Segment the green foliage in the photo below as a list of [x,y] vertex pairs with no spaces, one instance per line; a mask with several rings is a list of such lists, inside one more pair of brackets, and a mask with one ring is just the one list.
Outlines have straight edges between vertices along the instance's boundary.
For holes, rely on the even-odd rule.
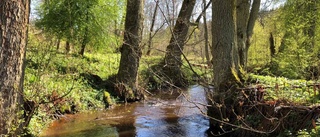
[[307,105],[316,103],[320,103],[319,99],[316,97],[318,96],[317,89],[314,89],[314,88],[313,84],[317,84],[313,81],[309,81],[301,79],[290,80],[290,79],[283,77],[278,77],[266,76],[250,74],[249,76],[252,81],[250,82],[255,82],[264,87],[268,87],[270,88],[266,88],[266,90],[264,98],[267,100],[284,100],[295,103],[299,104],[303,104]]
[[[37,136],[41,130],[46,127],[49,122],[54,118],[60,117],[61,114],[70,113],[74,113],[78,111],[82,111],[94,109],[102,109],[106,105],[103,99],[98,97],[102,91],[90,84],[89,80],[85,78],[82,74],[95,74],[105,79],[109,76],[116,74],[119,63],[120,55],[118,54],[99,53],[91,54],[87,53],[83,58],[75,55],[65,55],[60,53],[53,49],[49,41],[43,41],[36,35],[30,33],[26,59],[25,81],[24,84],[24,94],[25,100],[36,102],[36,107],[35,112],[28,127],[31,133]],[[114,101],[113,97],[107,96],[108,105],[112,105]]]
[[36,22],[36,26],[40,28],[49,34],[54,36],[60,39],[64,39],[70,42],[75,45],[87,44],[95,48],[101,48],[107,45],[114,45],[118,44],[119,38],[114,34],[114,30],[109,26],[113,25],[118,18],[122,16],[123,12],[119,12],[124,9],[119,8],[118,4],[123,2],[120,0],[118,1],[108,0],[47,0],[42,2],[39,8],[38,7],[39,18]]
[[[268,75],[282,76],[294,79],[317,79],[319,75],[319,39],[319,21],[317,20],[320,16],[318,8],[320,3],[315,0],[287,0],[285,5],[277,9],[269,11],[261,11],[260,16],[255,26],[254,31],[255,32],[252,38],[251,45],[252,45],[249,50],[248,57],[249,68],[254,68],[253,71],[261,74]],[[276,50],[276,55],[271,58],[270,51],[270,33],[273,33]]]
[[319,49],[319,36],[317,35],[319,23],[316,19],[320,17],[319,10],[317,10],[317,6],[320,6],[315,0],[288,0],[285,6],[281,10],[281,14],[278,21],[283,23],[281,28],[283,35],[279,49],[278,53],[274,59],[272,59],[272,64],[270,65],[270,69],[272,73],[290,78],[309,78],[311,74],[307,71],[310,67],[317,66],[319,58],[318,59]]

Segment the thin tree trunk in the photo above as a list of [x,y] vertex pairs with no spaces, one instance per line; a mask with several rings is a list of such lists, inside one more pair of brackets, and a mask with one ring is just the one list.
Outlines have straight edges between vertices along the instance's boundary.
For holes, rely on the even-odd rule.
[[23,124],[22,119],[23,117],[21,113],[24,100],[23,99],[23,90],[24,68],[24,64],[27,41],[27,35],[30,7],[30,0],[1,0],[0,3],[0,77],[0,136],[17,136],[21,134],[23,130]]
[[[88,35],[89,31],[88,26],[87,24],[85,27],[85,30],[82,43],[81,45],[81,49],[79,53],[81,56],[84,56],[85,48],[88,42]],[[90,7],[88,4],[87,6],[86,9],[87,7],[86,18],[86,22],[89,22],[89,11]]]
[[169,78],[170,82],[175,85],[179,87],[182,87],[187,86],[187,82],[181,70],[182,61],[181,58],[182,53],[188,33],[189,27],[190,18],[192,14],[192,12],[196,2],[196,0],[184,0],[175,26],[173,30],[173,33],[171,37],[169,45],[167,46],[166,53],[163,64],[164,64],[163,71],[164,75]]
[[60,48],[60,40],[62,39],[58,38],[56,45],[56,50],[58,51]]
[[148,57],[151,53],[152,41],[152,35],[154,28],[154,26],[157,14],[159,4],[159,0],[157,0],[156,3],[156,4],[153,15],[152,19],[152,23],[150,29],[149,36],[148,45],[148,49],[146,54]]
[[84,38],[81,45],[81,49],[79,53],[81,56],[84,56],[85,49],[87,42],[86,43],[87,39],[87,35],[88,31],[87,27],[84,34]]
[[[211,61],[209,51],[209,40],[208,31],[207,22],[206,15],[206,11],[205,11],[201,14],[203,14],[204,30],[205,46],[205,53],[206,61],[208,66],[211,66]],[[206,7],[205,8],[206,4],[206,0],[203,0],[204,7],[204,11]]]
[[118,84],[116,84],[116,90],[119,97],[127,101],[131,101],[138,100],[142,99],[143,95],[138,89],[138,82],[137,77],[139,65],[140,58],[142,53],[140,46],[142,38],[143,24],[143,10],[144,0],[127,0],[127,7],[125,23],[124,42],[120,50],[121,52],[121,57],[120,64],[117,76]]
[[250,14],[249,17],[247,31],[247,35],[245,51],[244,66],[248,65],[247,64],[247,57],[248,51],[250,47],[251,43],[251,38],[253,34],[253,30],[256,20],[258,16],[259,11],[261,2],[261,0],[254,0],[252,5],[251,8]]
[[251,5],[249,0],[237,0],[237,13],[236,11],[237,17],[237,40],[239,51],[239,58],[241,66],[244,68],[246,67],[246,59],[247,57],[246,48],[247,32],[248,22],[250,11],[250,5]]
[[69,54],[71,49],[70,42],[71,41],[67,40],[65,46],[65,53],[68,54]]
[[172,21],[171,19],[172,23],[171,23],[173,27],[175,23],[176,12],[175,1],[177,0],[171,0],[172,2]]
[[275,55],[276,49],[275,44],[274,37],[272,32],[270,32],[269,40],[270,46],[270,53],[272,59]]

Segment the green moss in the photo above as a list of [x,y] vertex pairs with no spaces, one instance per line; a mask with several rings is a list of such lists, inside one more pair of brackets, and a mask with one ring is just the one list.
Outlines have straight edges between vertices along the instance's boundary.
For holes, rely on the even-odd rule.
[[114,103],[114,102],[109,92],[105,91],[104,90],[104,94],[103,98],[106,108],[107,108],[111,107]]

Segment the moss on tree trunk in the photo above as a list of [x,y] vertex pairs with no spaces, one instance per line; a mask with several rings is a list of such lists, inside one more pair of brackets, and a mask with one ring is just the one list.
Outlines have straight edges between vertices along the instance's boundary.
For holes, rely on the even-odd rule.
[[127,101],[134,100],[139,100],[143,98],[143,93],[139,89],[137,77],[139,65],[140,58],[142,53],[140,46],[142,37],[143,21],[143,10],[144,0],[127,0],[127,9],[125,23],[124,42],[120,50],[121,54],[120,64],[117,76],[117,84],[115,84],[115,89],[119,97]]

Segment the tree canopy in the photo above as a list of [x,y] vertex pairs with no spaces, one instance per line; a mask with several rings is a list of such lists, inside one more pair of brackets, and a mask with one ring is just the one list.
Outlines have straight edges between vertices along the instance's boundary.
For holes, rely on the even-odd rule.
[[[76,45],[83,44],[87,44],[98,47],[108,45],[113,38],[113,34],[114,30],[109,26],[114,26],[112,25],[119,22],[116,21],[121,19],[123,15],[122,9],[118,5],[123,3],[122,1],[118,1],[92,0],[88,1],[86,0],[44,0],[38,9],[39,11],[39,18],[36,22],[36,26],[37,26],[46,32],[57,37],[59,39],[64,39]],[[110,37],[106,37],[109,33]]]

